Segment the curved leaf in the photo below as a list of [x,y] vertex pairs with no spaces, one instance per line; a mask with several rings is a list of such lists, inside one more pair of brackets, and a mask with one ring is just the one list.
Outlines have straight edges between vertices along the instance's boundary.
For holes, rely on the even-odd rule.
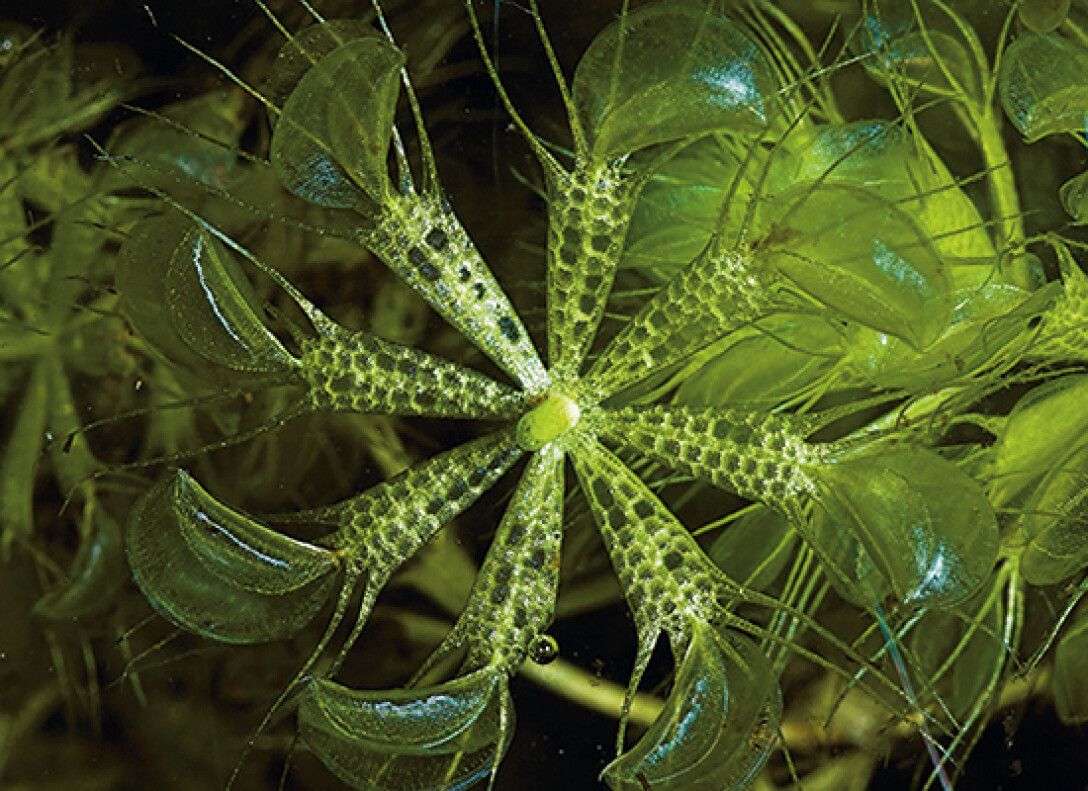
[[1062,722],[1068,725],[1082,725],[1088,722],[1088,617],[1081,615],[1070,627],[1060,640],[1055,651],[1053,688],[1057,713]]
[[382,38],[366,37],[343,44],[325,56],[302,77],[288,98],[275,126],[271,146],[271,161],[286,189],[296,195],[319,205],[335,208],[348,208],[360,205],[360,190],[377,203],[382,203],[391,190],[387,162],[404,58],[401,52]]
[[1036,387],[1018,402],[1010,413],[995,447],[991,473],[990,497],[996,507],[1004,507],[1016,501],[1028,487],[1058,466],[1058,461],[1069,451],[1069,438],[1083,436],[1088,429],[1088,375],[1073,375],[1059,378]]
[[263,324],[254,290],[235,261],[208,234],[175,216],[157,216],[140,222],[122,246],[115,279],[120,293],[119,307],[135,330],[161,353],[176,361],[200,368],[211,362],[235,371],[247,373],[285,371],[298,364],[282,344]]
[[46,593],[34,606],[33,614],[56,621],[78,618],[95,614],[116,605],[116,596],[127,580],[121,528],[110,516],[100,510],[93,513],[92,533],[83,537],[65,584]]
[[817,187],[802,185],[776,197],[768,235],[758,256],[813,298],[861,324],[900,337],[921,349],[932,343],[947,326],[951,313],[950,284],[943,264],[925,236],[907,213],[869,190],[828,184]]
[[781,703],[776,678],[767,660],[749,640],[720,633],[711,627],[697,622],[664,709],[637,744],[606,767],[601,775],[615,791],[640,791],[648,787],[660,791],[685,791],[690,788],[711,791],[736,791],[747,788],[768,758],[775,741]]
[[[325,56],[341,46],[357,39],[381,37],[373,27],[360,19],[333,19],[310,26],[293,35],[281,48],[272,66],[264,94],[276,107],[281,107],[307,72]],[[273,125],[277,122],[273,116]]]
[[207,359],[234,370],[249,372],[270,372],[290,370],[298,363],[261,321],[259,302],[251,285],[233,258],[211,235],[197,228],[192,228],[184,232],[173,250],[165,273],[164,286],[173,321],[183,342]]
[[1079,224],[1088,224],[1088,170],[1066,181],[1060,188],[1059,195],[1063,206],[1069,215]]
[[1088,456],[1088,444],[1079,437],[1063,444],[1064,455],[1044,470],[1044,476],[1035,492],[1027,502],[1021,524],[1028,541],[1021,553],[1020,571],[1026,582],[1035,585],[1051,585],[1062,581],[1088,565]]
[[289,636],[307,624],[322,609],[336,580],[340,560],[331,552],[278,534],[216,501],[182,470],[161,480],[141,498],[131,513],[126,535],[126,550],[134,578],[153,606],[175,624],[203,636],[230,643],[262,642]]
[[978,100],[981,94],[981,84],[976,63],[961,39],[962,31],[955,36],[933,25],[946,25],[951,21],[948,14],[934,15],[933,19],[927,19],[920,3],[917,7],[909,0],[880,0],[865,4],[866,10],[860,29],[859,45],[865,55],[861,60],[867,70],[881,82],[899,83],[912,88],[919,88],[939,95]]
[[1048,33],[1058,28],[1064,21],[1070,10],[1072,0],[1020,0],[1017,9],[1021,22],[1030,30],[1037,33]]
[[1009,119],[1030,143],[1045,136],[1065,132],[1084,132],[1088,110],[1088,85],[1083,77],[1088,71],[1088,49],[1053,34],[1028,33],[1019,37],[1007,49],[1001,62],[998,85],[1002,104]]
[[505,674],[493,668],[486,667],[447,683],[422,689],[355,691],[326,679],[314,679],[309,683],[299,711],[300,736],[332,772],[354,788],[395,791],[451,791],[467,789],[493,772],[506,751],[513,729],[513,710]]
[[[961,600],[972,594],[989,576],[998,555],[998,527],[994,512],[978,484],[952,463],[930,451],[919,449],[903,449],[858,456],[830,463],[821,473],[823,485],[818,501],[833,524],[862,545],[873,567],[886,581],[901,602],[919,606],[942,606]],[[860,578],[857,582],[879,599],[882,581]],[[859,561],[857,569],[864,569],[866,563]]]
[[160,353],[178,362],[193,362],[197,357],[182,340],[169,315],[164,286],[164,273],[170,259],[163,260],[168,251],[173,251],[184,237],[186,226],[170,218],[160,216],[146,219],[135,226],[122,244],[118,258],[115,281],[119,294],[118,307],[134,330]]
[[[859,121],[851,123],[821,125],[799,129],[789,144],[789,150],[773,160],[767,178],[768,192],[781,192],[800,184],[838,183],[863,188],[892,202],[905,211],[932,240],[934,248],[942,255],[970,259],[988,259],[994,256],[993,245],[978,209],[922,135],[912,133],[902,126],[885,121]],[[992,276],[992,269],[980,267],[986,275]]]
[[215,500],[185,470],[178,470],[172,487],[173,507],[181,533],[194,555],[207,569],[240,588],[265,594],[278,595],[294,591],[333,572],[338,567],[334,556],[328,551],[272,531]]
[[753,132],[766,128],[778,88],[773,70],[761,49],[737,24],[700,3],[658,3],[633,11],[603,30],[588,47],[576,70],[572,87],[575,108],[587,132],[593,157],[603,160],[655,144],[720,129]]

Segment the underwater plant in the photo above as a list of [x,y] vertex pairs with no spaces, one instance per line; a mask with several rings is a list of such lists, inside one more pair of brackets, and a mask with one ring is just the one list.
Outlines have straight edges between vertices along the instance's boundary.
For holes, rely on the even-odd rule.
[[[1041,4],[1016,3],[995,16],[934,0],[864,3],[834,21],[819,48],[776,2],[622,1],[568,71],[536,0],[523,9],[555,84],[559,102],[523,110],[481,5],[468,0],[417,40],[393,35],[412,13],[335,14],[303,3],[280,12],[255,4],[281,40],[254,59],[268,74],[260,80],[189,44],[227,83],[210,94],[139,114],[98,146],[97,194],[112,210],[93,227],[112,254],[104,322],[121,313],[133,331],[122,380],[137,366],[152,403],[127,404],[83,428],[72,422],[58,459],[88,459],[62,486],[92,493],[115,477],[135,496],[123,535],[130,576],[157,614],[208,643],[292,645],[302,657],[240,752],[229,786],[278,716],[295,710],[299,743],[352,788],[443,789],[502,786],[520,673],[618,718],[614,752],[600,776],[613,789],[832,787],[846,776],[868,781],[893,736],[922,745],[917,784],[951,789],[1001,697],[1046,671],[1063,721],[1085,721],[1083,578],[1088,559],[1082,494],[1085,276],[1080,267],[1083,184],[1076,177],[1052,193],[1075,222],[1045,223],[1025,211],[1006,142],[1006,119],[1028,141],[1065,134],[1083,148],[1088,99],[1079,80],[1087,11],[1074,4],[1048,18]],[[501,112],[532,158],[526,215],[543,212],[547,228],[512,230],[511,263],[486,261],[459,209],[489,216],[442,183],[424,89],[462,32],[475,46]],[[625,687],[579,672],[555,632],[580,583],[586,610],[622,598],[635,630],[634,659]],[[321,269],[347,260],[431,329],[343,307]],[[386,601],[408,586],[438,608],[385,605],[413,647],[406,662],[367,638]],[[852,72],[887,109],[884,119],[844,112],[839,78]],[[130,424],[145,434],[103,465],[88,450],[97,432]],[[478,563],[450,535],[457,523],[486,522],[490,540]],[[974,169],[949,166],[933,128],[952,123]],[[800,757],[823,738],[857,747],[812,769]],[[29,502],[36,473],[5,461],[5,487]],[[555,105],[566,122],[541,135],[537,115]],[[426,458],[413,459],[402,438],[427,432]],[[14,433],[8,447],[32,459],[36,445]],[[672,680],[661,697],[645,690],[644,679]],[[36,541],[29,516],[16,540]],[[808,704],[826,719],[812,734]],[[1040,590],[1057,616],[1032,603]]]

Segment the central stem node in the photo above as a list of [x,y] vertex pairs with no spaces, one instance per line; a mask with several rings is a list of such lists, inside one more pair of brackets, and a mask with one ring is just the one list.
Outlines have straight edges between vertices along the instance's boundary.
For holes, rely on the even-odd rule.
[[575,401],[564,394],[552,392],[547,394],[518,420],[516,431],[516,439],[519,446],[526,451],[536,451],[558,438],[576,426],[581,415],[581,409]]

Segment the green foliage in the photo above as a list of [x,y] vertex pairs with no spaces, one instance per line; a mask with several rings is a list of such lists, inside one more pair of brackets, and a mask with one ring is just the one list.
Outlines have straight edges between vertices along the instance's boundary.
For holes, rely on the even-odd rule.
[[338,561],[332,552],[298,542],[266,528],[217,502],[183,470],[154,486],[135,507],[129,521],[125,545],[134,578],[151,602],[173,621],[201,635],[232,643],[260,642],[289,636],[304,626],[318,613],[335,584]]
[[601,161],[653,145],[718,129],[757,131],[766,126],[774,114],[777,80],[762,50],[732,20],[716,14],[709,14],[703,4],[683,3],[652,4],[624,16],[600,33],[582,56],[574,77],[572,89],[577,116],[586,129],[591,155]]
[[1012,122],[1029,143],[1046,136],[1064,132],[1083,132],[1088,111],[1088,91],[1084,87],[1082,75],[1088,66],[1088,56],[1083,47],[1053,34],[1025,34],[1017,39],[1006,52],[1000,75],[1001,98],[1005,111]]
[[669,789],[746,787],[766,760],[774,741],[766,728],[778,719],[782,702],[766,659],[747,640],[701,627],[697,628],[679,666],[672,690],[660,717],[629,752],[607,766],[602,774],[613,788],[636,790],[650,783],[653,788]]
[[[329,207],[349,207],[358,204],[360,190],[377,203],[386,199],[390,191],[386,162],[404,58],[398,50],[374,33],[342,44],[329,52],[322,52],[324,41],[320,41],[317,50],[304,52],[314,61],[288,95],[282,109],[275,114],[271,153],[272,163],[285,187],[301,198]],[[280,57],[280,68],[289,68],[293,52],[318,40],[312,35],[305,44],[289,41]]]
[[[982,488],[968,475],[930,451],[915,449],[868,454],[830,464],[823,478],[828,492],[821,500],[831,522],[821,530],[849,534],[862,550],[854,552],[853,563],[842,570],[840,579],[847,580],[852,600],[863,602],[883,597],[886,584],[898,600],[918,605],[948,606],[975,593],[992,569],[998,552],[998,525]],[[872,581],[873,570],[884,576],[881,582]],[[954,498],[946,496],[952,489],[958,493]]]
[[321,678],[311,683],[298,713],[301,737],[339,777],[352,786],[394,791],[454,788],[468,788],[494,771],[507,747],[512,728],[512,705],[504,675],[485,667],[469,675],[432,688],[371,693],[351,690]]
[[1083,724],[1088,718],[1088,689],[1085,685],[1085,662],[1086,622],[1083,616],[1070,626],[1055,650],[1055,700],[1057,711],[1063,722],[1070,724]]
[[[1079,4],[1022,1],[997,23],[972,2],[872,0],[817,53],[824,17],[817,6],[791,19],[778,4],[658,0],[628,8],[572,51],[552,49],[537,2],[526,9],[558,84],[558,103],[522,101],[469,1],[457,29],[400,15],[324,20],[302,4],[279,16],[256,4],[285,40],[263,41],[236,66],[206,55],[228,85],[113,123],[101,148],[75,136],[146,85],[99,69],[96,51],[13,28],[0,41],[0,392],[7,417],[0,466],[1,561],[33,563],[38,582],[24,598],[50,640],[61,624],[133,623],[131,585],[172,626],[210,644],[253,644],[253,662],[280,655],[288,682],[257,730],[291,707],[307,750],[347,785],[363,789],[461,789],[503,781],[506,752],[518,749],[511,679],[520,673],[618,717],[616,752],[600,775],[615,790],[808,786],[805,729],[818,719],[844,734],[846,758],[823,756],[831,780],[874,770],[890,739],[920,734],[929,755],[928,782],[948,788],[1003,693],[1011,669],[1051,672],[1053,699],[1064,722],[1085,721],[1083,578],[1087,570],[1088,279],[1082,270],[1085,174],[1072,175],[1058,145],[1083,145],[1088,36]],[[527,173],[548,228],[503,226],[504,199],[471,199],[480,163],[451,153],[437,86],[469,70],[452,63],[428,74],[464,29],[473,33],[490,86],[539,167]],[[635,658],[626,683],[582,680],[561,640],[565,614],[623,600],[635,630]],[[643,690],[663,675],[652,657],[664,637],[674,663],[661,699]],[[570,137],[547,143],[533,128],[554,108]],[[503,245],[537,255],[536,270],[501,265]],[[133,695],[145,698],[140,661],[124,671]],[[63,528],[43,519],[51,499],[66,501]],[[398,648],[378,646],[383,625],[393,624]],[[1010,127],[1036,146],[1009,152]],[[865,728],[839,727],[837,717],[864,716]],[[96,651],[81,636],[89,681]],[[1024,606],[1049,595],[1051,611]]]

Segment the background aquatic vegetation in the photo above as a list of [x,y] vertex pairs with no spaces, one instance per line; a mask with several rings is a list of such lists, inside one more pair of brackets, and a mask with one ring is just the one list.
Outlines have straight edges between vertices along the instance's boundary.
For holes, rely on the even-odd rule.
[[[723,699],[723,678],[746,677],[746,709],[726,722],[758,756],[785,742],[793,765],[776,756],[763,782],[788,785],[793,771],[808,787],[839,787],[845,775],[866,776],[882,763],[881,749],[916,748],[903,762],[912,765],[922,743],[917,736],[922,710],[931,737],[963,756],[988,717],[998,691],[1020,701],[1050,675],[1059,715],[1077,722],[1081,443],[1079,230],[1068,226],[1057,190],[1084,149],[1072,137],[1021,148],[986,93],[1008,92],[1016,50],[1006,52],[1004,82],[986,87],[1005,15],[935,3],[874,4],[861,11],[876,39],[852,38],[860,64],[803,81],[789,122],[772,122],[762,145],[720,132],[655,163],[652,151],[636,164],[654,169],[636,208],[615,299],[605,312],[601,343],[660,351],[660,377],[631,391],[616,403],[625,422],[610,430],[653,460],[593,452],[574,469],[585,482],[606,471],[638,492],[631,468],[690,528],[707,523],[705,544],[725,573],[770,598],[734,601],[726,611],[765,637],[761,658],[733,633],[692,627],[689,644],[679,634],[673,689],[661,717],[635,749],[608,770],[620,788],[697,766],[702,744],[674,742],[670,750],[653,749],[674,736],[668,725],[684,718],[692,701]],[[122,681],[105,696],[107,724],[122,728],[165,783],[216,785],[223,781],[255,719],[303,662],[320,634],[313,631],[256,649],[218,650],[214,644],[171,635],[159,621],[118,642],[121,665],[131,642],[151,648],[122,674],[97,670],[121,625],[137,624],[138,601],[130,587],[117,591],[118,567],[98,566],[95,545],[111,546],[102,513],[123,513],[143,493],[130,523],[157,529],[135,533],[166,544],[148,553],[154,563],[174,558],[202,575],[154,577],[167,584],[200,579],[202,589],[149,590],[158,605],[181,604],[172,618],[199,634],[246,640],[228,622],[199,620],[194,602],[208,602],[210,617],[220,619],[224,594],[234,603],[273,597],[277,606],[234,607],[244,626],[266,628],[261,637],[308,621],[328,593],[335,561],[328,548],[312,550],[337,508],[325,508],[467,440],[484,442],[465,423],[443,424],[425,418],[305,418],[282,427],[296,394],[273,379],[304,357],[312,362],[338,356],[337,331],[318,343],[296,332],[306,317],[238,254],[243,250],[281,270],[342,324],[499,374],[342,232],[351,225],[337,209],[313,210],[275,188],[277,174],[261,162],[270,150],[263,110],[221,79],[227,99],[148,103],[163,118],[137,117],[98,137],[119,166],[94,170],[116,213],[93,219],[104,228],[105,272],[80,272],[93,286],[108,284],[115,266],[120,300],[105,291],[98,309],[125,311],[133,336],[120,336],[125,364],[114,370],[84,354],[67,364],[83,362],[98,379],[128,385],[126,397],[90,410],[103,418],[128,407],[156,407],[76,438],[61,463],[89,452],[114,465],[189,451],[238,432],[259,433],[248,445],[184,458],[185,474],[138,477],[118,471],[84,483],[69,509],[83,508],[77,553],[71,540],[57,542],[69,527],[37,518],[12,535],[16,616],[28,610],[37,588],[53,591],[39,608],[84,617],[92,603],[107,611],[91,641],[79,638],[87,680],[20,685],[5,767],[15,778],[60,709],[61,691],[70,702],[75,757],[109,742],[83,741],[99,677]],[[304,738],[336,767],[337,756],[448,755],[461,750],[485,758],[465,764],[470,773],[487,771],[494,731],[511,704],[494,669],[473,670],[442,690],[464,706],[451,712],[449,739],[435,739],[433,718],[412,721],[422,693],[352,693],[401,685],[465,610],[452,634],[472,637],[501,581],[502,562],[485,559],[489,532],[500,525],[488,556],[512,552],[499,518],[504,492],[500,486],[461,518],[389,585],[361,642],[334,680],[309,685],[299,702]],[[563,358],[548,342],[540,306],[546,286],[541,233],[525,244],[534,268],[504,265],[509,222],[490,216],[495,177],[514,195],[505,165],[511,161],[524,178],[536,179],[513,139],[488,119],[479,124],[478,152],[442,108],[453,88],[421,93],[429,123],[438,103],[436,133],[444,184],[499,282],[518,281],[513,299],[539,349]],[[585,610],[589,631],[608,636],[581,649],[607,660],[597,672],[623,684],[630,662],[629,632],[590,519],[649,500],[598,493],[588,506],[572,496],[558,578],[571,581],[559,600],[559,662],[548,667],[572,672],[568,662],[584,637],[565,625],[564,615]],[[697,255],[717,228],[766,262],[756,292],[746,270],[711,271],[734,277],[717,296],[750,298],[732,315],[739,329],[726,339],[699,322],[715,304],[701,288],[709,283],[705,268],[649,296]],[[791,500],[759,485],[815,435],[844,458],[827,471],[806,470],[824,496],[815,515],[763,507],[739,513],[740,501],[691,481],[702,474],[739,494],[773,504]],[[564,145],[563,110],[524,60],[499,58],[505,80],[533,129]],[[542,765],[533,729],[560,705],[515,686],[513,697],[522,715],[498,784],[523,785],[516,772]],[[318,140],[333,143],[331,166],[353,165],[334,196],[355,198],[352,183],[388,201],[380,147],[364,155],[330,124]],[[758,424],[724,423],[729,451],[752,470],[733,471],[704,455],[724,449],[692,441],[700,408],[755,408]],[[554,40],[580,103],[578,58],[614,10],[580,17],[544,7],[545,23],[571,22]],[[977,481],[997,511],[1001,542],[953,507],[951,518],[931,509],[950,480]],[[536,450],[572,422],[563,400],[549,399],[519,421],[521,448]],[[387,397],[390,382],[356,393],[321,375],[307,382],[311,407],[357,408]],[[247,84],[261,87],[279,42],[253,33],[249,53],[203,50],[230,62]],[[509,395],[451,380],[432,393],[468,414],[480,410],[483,392],[493,417],[509,418]],[[272,783],[288,737],[263,736],[239,783],[264,788]],[[655,582],[638,601],[625,584],[637,625],[662,616],[643,609],[666,585],[683,586],[699,552],[683,546],[684,575],[651,574]],[[873,276],[867,236],[875,230],[911,265],[899,281]],[[590,138],[591,145],[645,145],[640,130],[602,122],[602,110],[586,110],[582,122],[609,133]],[[1079,5],[1069,11],[1070,24],[1057,31],[1025,4],[1011,24],[1078,43]],[[769,37],[776,81],[797,80],[807,53]],[[436,33],[409,14],[390,21],[410,56]],[[769,3],[736,10],[758,30],[790,34]],[[220,242],[167,211],[156,220],[164,195],[224,233]],[[977,565],[945,591],[934,558],[971,558]],[[289,783],[321,788],[330,781],[304,751]],[[826,756],[810,715],[831,719],[830,740],[854,746],[841,756]],[[530,229],[539,209],[529,189],[504,209]],[[423,357],[353,334],[350,342],[371,344],[407,365],[438,365]],[[214,518],[219,528],[171,534],[179,513]],[[815,43],[832,19],[817,8],[797,15]],[[904,514],[943,526],[925,540],[900,530]],[[165,402],[231,393],[197,411],[158,408]],[[776,700],[768,685],[780,674],[785,696],[782,731],[775,734]],[[153,258],[168,263],[161,279],[124,275]],[[575,698],[601,682],[579,683],[576,675],[549,683]],[[291,539],[254,521],[245,512],[278,514]],[[669,227],[686,229],[670,239],[654,226],[658,206],[671,209]],[[308,22],[298,6],[280,10],[287,29],[299,32]],[[1051,86],[1021,86],[1046,116]],[[670,664],[656,656],[647,670],[649,679],[668,684]],[[39,512],[54,513],[64,492],[38,491]],[[1017,153],[1013,193],[1004,175],[1002,148]],[[640,331],[663,330],[661,344],[624,343]],[[224,756],[208,755],[206,732],[224,733]],[[506,37],[520,25],[531,42],[531,19],[502,17]],[[854,461],[833,443],[844,439],[872,455]],[[86,586],[60,586],[50,558]],[[634,578],[642,561],[612,553],[622,581],[627,562]],[[211,277],[211,301],[193,292],[193,276]],[[100,769],[104,788],[125,782],[109,762]],[[465,41],[448,62],[479,63]],[[638,379],[633,357],[603,355]],[[403,712],[402,730],[390,729],[382,711]],[[505,118],[480,88],[485,117]],[[847,423],[805,422],[821,409]],[[830,288],[813,263],[838,267]],[[83,295],[68,295],[54,311],[70,313]],[[758,196],[750,217],[727,209]],[[38,561],[45,583],[20,582]],[[280,150],[288,165],[298,160],[299,142]],[[119,490],[114,505],[96,493],[108,483]],[[206,265],[196,271],[183,253],[197,249]],[[744,452],[754,434],[768,445],[758,454]],[[285,67],[303,85],[309,63]],[[38,443],[9,443],[35,459]],[[607,748],[590,756],[597,769],[610,759]],[[639,402],[676,401],[676,407],[639,408]],[[374,765],[339,766],[354,778]],[[582,750],[612,736],[576,739]],[[860,680],[852,692],[836,665]],[[1040,269],[1062,285],[1038,286]],[[330,81],[309,79],[319,99]],[[689,186],[681,199],[669,201],[677,182]],[[381,744],[376,734],[393,734],[401,744]],[[872,107],[885,107],[884,121],[872,122]],[[529,646],[529,654],[547,658],[547,647]],[[575,774],[588,787],[595,768]],[[442,19],[465,21],[459,6]],[[45,286],[56,297],[68,281]],[[23,370],[9,380],[34,384]],[[574,762],[545,756],[549,767]],[[303,517],[281,517],[306,506]],[[635,90],[639,103],[655,100]]]

